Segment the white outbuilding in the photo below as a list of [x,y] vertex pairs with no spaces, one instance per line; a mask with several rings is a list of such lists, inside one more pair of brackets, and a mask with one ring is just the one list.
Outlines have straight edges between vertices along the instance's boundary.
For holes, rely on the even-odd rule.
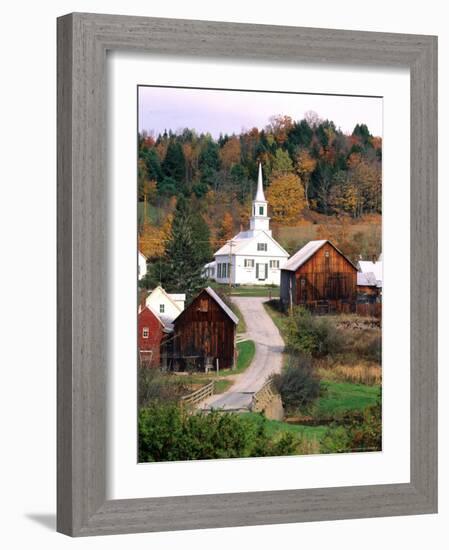
[[258,181],[256,196],[252,202],[252,211],[249,230],[240,232],[217,251],[214,255],[214,262],[204,267],[210,277],[220,283],[229,283],[239,285],[265,285],[269,284],[280,285],[281,270],[287,261],[289,255],[272,236],[270,228],[270,219],[267,214],[268,204],[264,196],[261,164],[259,164]]
[[140,280],[144,278],[147,272],[147,258],[139,249],[138,256],[138,279]]
[[174,294],[168,293],[160,286],[158,286],[150,292],[145,301],[145,305],[155,313],[166,326],[170,326],[173,322],[184,309],[185,305],[186,295],[183,293]]

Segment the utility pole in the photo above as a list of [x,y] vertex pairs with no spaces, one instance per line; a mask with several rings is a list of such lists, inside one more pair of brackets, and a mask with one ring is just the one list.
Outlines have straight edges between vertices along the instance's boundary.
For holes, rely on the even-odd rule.
[[229,291],[231,294],[232,282],[232,278],[231,280],[232,272],[232,249],[233,243],[232,238],[229,242],[229,271],[228,275],[229,279]]

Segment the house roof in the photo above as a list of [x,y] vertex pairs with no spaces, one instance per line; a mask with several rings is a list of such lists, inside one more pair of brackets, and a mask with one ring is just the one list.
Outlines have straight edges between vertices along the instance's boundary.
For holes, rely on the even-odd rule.
[[169,293],[168,295],[172,300],[177,301],[185,301],[186,299],[186,294],[184,293],[176,293],[178,294],[173,293]]
[[338,252],[356,269],[356,267],[331,241],[327,240],[314,240],[310,241],[299,250],[290,258],[282,269],[290,271],[295,271],[314,255],[324,244],[328,243]]
[[381,283],[383,279],[383,263],[381,260],[376,262],[368,261],[358,261],[358,267],[362,273],[373,273],[377,281]]
[[139,310],[138,314],[139,316],[143,314],[145,311],[146,310],[150,311],[153,316],[157,319],[163,328],[167,327],[159,316],[154,310],[154,309],[149,306],[146,305],[142,307],[139,306]]
[[375,273],[369,272],[366,273],[362,272],[358,272],[357,275],[357,285],[360,286],[377,286],[377,280],[374,274]]
[[247,245],[259,237],[262,233],[278,247],[282,253],[281,255],[289,256],[288,252],[284,250],[282,246],[274,239],[269,234],[264,231],[260,231],[255,234],[251,231],[240,231],[232,240],[232,252],[229,242],[222,246],[214,255],[215,256],[227,255],[232,254],[240,254],[244,249]]

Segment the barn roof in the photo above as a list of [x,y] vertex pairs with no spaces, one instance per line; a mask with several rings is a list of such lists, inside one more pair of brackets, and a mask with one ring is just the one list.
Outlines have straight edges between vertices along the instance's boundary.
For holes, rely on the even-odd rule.
[[238,318],[233,312],[224,302],[218,295],[211,287],[206,287],[204,290],[208,293],[225,312],[237,326],[239,320]]
[[328,240],[314,240],[310,241],[305,245],[290,258],[282,269],[290,271],[295,271],[314,255],[324,244],[328,243],[338,252],[356,269],[357,269],[355,265],[331,242]]

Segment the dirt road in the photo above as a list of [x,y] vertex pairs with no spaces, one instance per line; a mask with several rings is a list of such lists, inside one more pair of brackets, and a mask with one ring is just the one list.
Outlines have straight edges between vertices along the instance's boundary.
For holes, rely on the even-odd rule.
[[268,298],[256,297],[234,297],[232,298],[242,313],[247,327],[246,334],[247,338],[255,342],[255,355],[251,364],[227,392],[210,398],[207,402],[203,403],[201,408],[206,409],[240,410],[250,408],[253,394],[261,388],[272,373],[280,372],[282,365],[282,352],[284,348],[284,343],[277,328],[265,310],[263,304]]

